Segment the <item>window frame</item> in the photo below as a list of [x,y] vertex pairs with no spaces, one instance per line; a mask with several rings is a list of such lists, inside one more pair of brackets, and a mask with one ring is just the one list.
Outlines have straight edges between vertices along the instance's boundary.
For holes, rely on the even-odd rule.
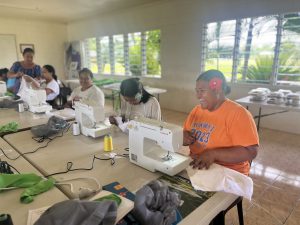
[[[149,32],[159,30],[160,32],[160,40],[161,38],[161,29],[152,29],[152,30],[132,32],[130,33],[140,33],[141,37],[141,44],[140,42],[141,48],[140,54],[141,60],[141,74],[136,75],[132,75],[130,71],[129,38],[129,33],[122,34],[118,34],[96,37],[96,49],[97,56],[96,57],[97,61],[98,71],[97,75],[108,76],[120,76],[125,77],[123,76],[137,77],[158,78],[162,78],[162,71],[160,71],[160,74],[147,74],[147,42],[146,33]],[[117,74],[115,71],[115,64],[116,62],[115,57],[115,53],[114,36],[118,36],[123,34],[123,42],[124,62],[124,66],[125,70],[124,74]],[[110,73],[102,73],[102,60],[100,40],[107,37],[109,38],[109,55]],[[84,47],[83,50],[83,54],[84,58],[83,62],[85,67],[90,68],[89,50],[88,45],[88,40],[95,37],[91,37],[83,40],[82,42]],[[160,49],[159,54],[161,54],[161,44]],[[161,63],[160,66],[161,68]]]
[[[265,82],[257,80],[246,80],[243,73],[243,79],[238,81],[237,76],[237,71],[238,67],[240,50],[241,30],[241,23],[242,19],[252,19],[261,17],[262,16],[257,17],[248,17],[237,19],[230,19],[222,21],[214,21],[205,23],[202,29],[202,38],[201,42],[202,42],[200,62],[200,66],[201,74],[205,69],[205,64],[207,59],[208,45],[208,24],[212,23],[223,22],[232,20],[236,20],[235,35],[234,33],[235,38],[233,52],[232,63],[231,84],[240,84],[252,86],[254,85],[267,86],[281,87],[294,86],[300,86],[300,81],[286,81],[278,80],[279,71],[280,63],[279,64],[280,58],[280,48],[282,43],[283,29],[283,23],[285,15],[294,14],[292,13],[283,13],[281,14],[274,14],[269,16],[275,16],[277,20],[276,29],[276,35],[275,40],[276,38],[274,49],[273,48],[274,56],[272,66],[272,72],[269,80]],[[300,74],[290,75],[292,76],[296,76],[300,78]],[[299,14],[300,18],[300,12],[296,12]],[[246,66],[249,68],[249,65]],[[268,15],[263,15],[264,16]]]

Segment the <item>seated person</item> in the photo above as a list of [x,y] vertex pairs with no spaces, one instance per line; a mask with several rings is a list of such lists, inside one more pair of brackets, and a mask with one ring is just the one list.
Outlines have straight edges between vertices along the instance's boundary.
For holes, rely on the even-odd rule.
[[196,91],[199,104],[191,112],[187,118],[184,125],[184,140],[182,145],[189,146],[192,159],[191,165],[195,168],[201,169],[205,167],[207,170],[212,163],[216,163],[237,171],[249,176],[250,162],[256,157],[258,149],[259,141],[257,130],[251,114],[242,106],[226,98],[225,95],[230,93],[230,88],[226,83],[224,75],[219,70],[210,70],[201,74],[196,81]]
[[20,85],[21,80],[20,79],[23,75],[27,75],[33,78],[35,78],[39,79],[41,75],[41,67],[33,62],[34,52],[34,50],[30,48],[25,48],[22,54],[23,54],[24,61],[18,61],[13,64],[8,73],[7,76],[8,77],[7,88],[16,94],[19,91]]
[[79,71],[79,78],[80,86],[74,89],[70,96],[69,100],[66,104],[65,107],[72,107],[72,102],[75,101],[79,101],[85,104],[92,106],[100,106],[104,107],[105,102],[104,93],[96,86],[92,84],[93,74],[89,69],[85,68],[83,68],[83,69]]
[[[140,117],[140,116],[157,120],[161,120],[161,112],[160,105],[156,98],[147,92],[144,88],[141,82],[136,78],[128,78],[130,79],[123,80],[120,87],[121,101],[121,114],[123,122],[134,119],[136,117]],[[112,116],[109,117],[111,124],[119,125],[116,118]]]

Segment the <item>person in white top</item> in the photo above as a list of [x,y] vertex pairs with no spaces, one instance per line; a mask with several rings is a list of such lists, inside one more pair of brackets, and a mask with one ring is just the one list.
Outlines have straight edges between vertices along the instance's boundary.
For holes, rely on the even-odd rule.
[[92,84],[93,74],[89,69],[85,68],[83,68],[79,73],[79,78],[80,86],[74,89],[66,105],[66,107],[72,107],[72,102],[75,101],[80,101],[85,104],[92,106],[100,106],[104,107],[105,101],[104,94],[99,88]]
[[[122,97],[121,104],[121,114],[123,122],[134,119],[136,117],[144,117],[153,119],[157,120],[161,120],[161,112],[160,105],[156,98],[147,92],[138,78],[128,78],[130,79],[123,80],[120,87],[120,93]],[[118,125],[116,118],[110,115],[109,119],[112,124]]]
[[27,75],[23,75],[25,79],[27,82],[31,82],[32,86],[36,88],[40,88],[45,89],[47,96],[47,101],[51,102],[50,103],[58,96],[60,92],[60,88],[58,83],[57,80],[57,75],[56,75],[54,67],[50,65],[44,65],[42,68],[42,78],[46,81],[46,85],[44,88],[39,82],[39,81]]

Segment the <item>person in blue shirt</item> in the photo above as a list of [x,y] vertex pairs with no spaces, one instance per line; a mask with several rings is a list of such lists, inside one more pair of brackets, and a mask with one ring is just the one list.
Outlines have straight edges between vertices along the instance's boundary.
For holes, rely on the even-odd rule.
[[35,78],[39,79],[41,75],[41,67],[33,62],[34,54],[34,50],[30,48],[25,48],[22,54],[23,54],[24,61],[18,61],[14,63],[10,69],[10,70],[7,75],[8,80],[7,83],[7,88],[16,94],[19,90],[20,85],[21,81],[21,77],[24,75],[27,75],[33,78]]

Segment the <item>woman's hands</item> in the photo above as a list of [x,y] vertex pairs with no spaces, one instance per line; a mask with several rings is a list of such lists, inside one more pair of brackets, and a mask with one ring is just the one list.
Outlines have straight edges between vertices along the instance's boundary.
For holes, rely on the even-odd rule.
[[109,116],[109,120],[111,124],[118,126],[118,123],[114,116]]
[[191,154],[193,161],[189,164],[194,167],[192,168],[196,168],[200,169],[204,168],[208,169],[212,163],[217,162],[235,164],[253,160],[256,157],[258,149],[258,145],[252,145],[247,147],[241,146],[236,146],[223,148],[207,149],[202,152],[198,154]]
[[199,154],[192,154],[191,157],[194,160],[189,164],[195,169],[201,169],[206,168],[204,169],[209,169],[209,168],[213,162],[214,163],[216,159],[215,156],[215,151],[211,150],[207,150]]
[[[212,163],[214,163],[216,159],[215,158],[215,151],[211,150],[207,151],[205,151],[199,154],[191,154],[192,161],[190,164],[194,169],[196,168],[201,169],[205,168],[208,169]],[[196,140],[196,138],[190,131],[184,130],[183,133],[183,145],[185,146],[192,145]]]
[[24,73],[23,77],[27,83],[28,82],[31,83],[33,87],[38,89],[39,87],[40,89],[40,83],[38,81],[31,77],[25,74]]
[[[33,78],[27,75],[24,74],[22,75],[26,82],[32,82],[35,80]],[[18,73],[19,73],[19,72],[18,71]]]
[[[118,126],[119,125],[117,120],[115,116],[109,116],[109,120],[111,124]],[[126,121],[125,115],[120,116],[122,117],[122,122],[124,123],[128,121],[127,119]]]
[[24,73],[19,71],[19,72],[16,73],[16,77],[19,78],[23,76],[24,74]]
[[76,95],[73,99],[73,101],[80,101],[81,99],[81,97],[77,96]]
[[193,144],[196,140],[196,138],[192,135],[193,134],[189,131],[184,130],[183,133],[183,145],[186,146]]

